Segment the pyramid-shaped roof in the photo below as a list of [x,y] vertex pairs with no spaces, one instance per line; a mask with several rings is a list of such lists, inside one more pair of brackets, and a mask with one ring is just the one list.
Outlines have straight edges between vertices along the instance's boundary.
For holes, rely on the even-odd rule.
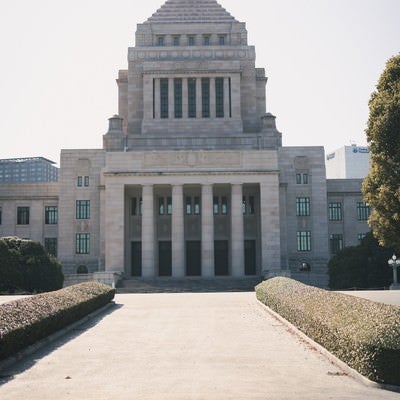
[[215,0],[167,0],[164,5],[153,14],[146,22],[149,23],[223,23],[237,22],[235,18],[228,12]]

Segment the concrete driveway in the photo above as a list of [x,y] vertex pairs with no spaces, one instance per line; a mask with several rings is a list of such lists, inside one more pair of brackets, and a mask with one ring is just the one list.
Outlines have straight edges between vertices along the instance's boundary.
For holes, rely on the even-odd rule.
[[253,292],[235,293],[128,294],[116,295],[116,305],[11,368],[0,372],[0,399],[8,400],[119,399],[236,399],[324,399],[386,399],[400,399],[400,394],[366,386],[346,375],[311,346],[289,331],[287,327],[272,317],[256,299]]

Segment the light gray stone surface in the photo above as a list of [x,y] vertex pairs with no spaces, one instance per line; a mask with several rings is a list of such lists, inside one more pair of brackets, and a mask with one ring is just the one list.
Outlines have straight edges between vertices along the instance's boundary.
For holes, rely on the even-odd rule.
[[270,315],[257,301],[253,292],[238,293],[117,295],[115,307],[82,326],[19,364],[1,373],[0,398],[11,400],[28,399],[88,399],[236,399],[324,399],[368,399],[381,400],[400,399],[400,394],[366,386],[346,375],[317,351],[289,331],[287,327]]

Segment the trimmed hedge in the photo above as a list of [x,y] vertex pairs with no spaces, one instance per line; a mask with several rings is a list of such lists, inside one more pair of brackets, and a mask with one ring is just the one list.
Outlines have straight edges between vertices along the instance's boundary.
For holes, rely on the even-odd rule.
[[277,277],[263,282],[256,286],[256,295],[258,300],[279,314],[340,359],[369,379],[380,383],[400,385],[400,308],[367,300],[344,294],[332,292],[306,285],[292,279],[281,277]]
[[7,358],[23,348],[40,340],[83,317],[108,303],[114,298],[115,290],[99,282],[85,282],[59,290],[9,302],[0,305],[0,360]]

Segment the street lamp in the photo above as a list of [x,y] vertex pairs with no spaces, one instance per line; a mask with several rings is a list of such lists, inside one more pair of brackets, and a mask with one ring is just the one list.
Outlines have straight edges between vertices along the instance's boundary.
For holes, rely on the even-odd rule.
[[390,268],[391,266],[393,270],[393,283],[391,286],[392,289],[397,289],[399,285],[398,286],[397,273],[397,268],[400,264],[400,260],[398,259],[397,258],[395,254],[393,254],[391,258],[388,260],[388,264]]

